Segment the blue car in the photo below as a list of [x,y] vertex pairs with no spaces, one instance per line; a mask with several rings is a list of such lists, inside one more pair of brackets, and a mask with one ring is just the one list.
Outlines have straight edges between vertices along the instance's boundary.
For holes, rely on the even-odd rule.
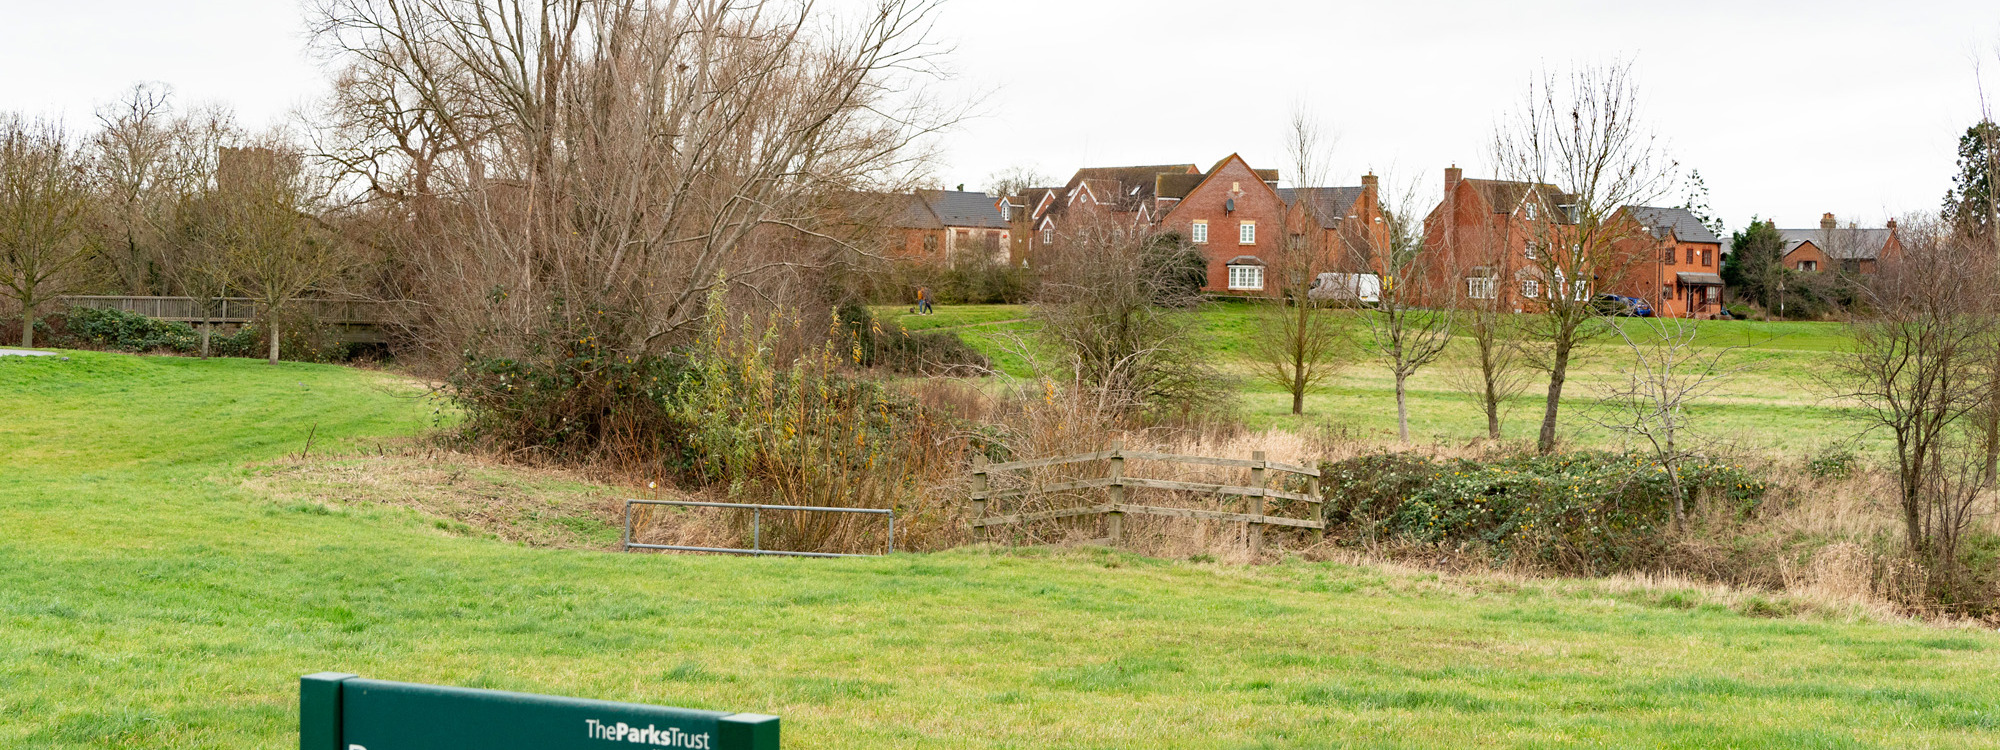
[[1597,295],[1594,301],[1596,307],[1600,314],[1621,317],[1652,317],[1654,312],[1649,303],[1640,298],[1606,293]]

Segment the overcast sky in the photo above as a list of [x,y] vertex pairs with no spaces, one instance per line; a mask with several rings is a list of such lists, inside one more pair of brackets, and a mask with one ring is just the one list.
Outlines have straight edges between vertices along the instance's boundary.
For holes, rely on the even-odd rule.
[[[1301,105],[1339,134],[1335,184],[1354,184],[1370,168],[1394,183],[1419,180],[1426,195],[1435,194],[1443,167],[1457,162],[1472,177],[1490,173],[1484,154],[1494,120],[1520,99],[1527,78],[1538,69],[1621,59],[1634,60],[1649,120],[1684,167],[1701,170],[1718,213],[1735,229],[1755,214],[1778,219],[1781,226],[1812,226],[1825,210],[1872,225],[1903,212],[1935,209],[1951,178],[1956,136],[1979,115],[1974,62],[1984,58],[1990,90],[2000,93],[2000,2],[1779,2],[1687,0],[1673,3],[1491,2],[1392,3],[1024,0],[1001,2],[948,2],[936,32],[957,46],[944,95],[979,99],[982,115],[949,136],[939,183],[976,188],[1001,167],[1026,164],[1059,181],[1080,166],[1190,162],[1206,166],[1236,151],[1258,166],[1283,166],[1282,140],[1289,112]],[[226,101],[253,127],[275,121],[324,90],[325,73],[306,54],[300,6],[286,0],[13,2],[0,26],[0,109],[61,116],[74,126],[89,126],[91,109],[137,81],[167,82],[183,101]]]

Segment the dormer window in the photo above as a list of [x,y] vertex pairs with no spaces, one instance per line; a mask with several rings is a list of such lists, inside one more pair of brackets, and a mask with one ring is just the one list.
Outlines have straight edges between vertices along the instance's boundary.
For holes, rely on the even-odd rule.
[[1530,221],[1535,221],[1537,217],[1536,206],[1532,202],[1524,205],[1525,211],[1526,219]]
[[1044,246],[1053,244],[1054,234],[1052,227],[1044,227],[1041,233],[1041,242]]

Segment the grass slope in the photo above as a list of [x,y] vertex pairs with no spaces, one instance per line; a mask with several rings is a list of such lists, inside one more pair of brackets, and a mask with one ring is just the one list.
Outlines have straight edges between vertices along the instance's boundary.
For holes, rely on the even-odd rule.
[[[1807,322],[1698,321],[1698,337],[1706,346],[1739,348],[1725,357],[1727,366],[1743,365],[1720,390],[1691,406],[1699,431],[1746,447],[1800,453],[1823,449],[1853,438],[1860,425],[1845,418],[1843,406],[1823,397],[1814,377],[1826,370],[1826,359],[1848,342],[1840,324]],[[1258,327],[1255,308],[1243,302],[1222,302],[1201,311],[1195,329],[1219,366],[1241,377],[1241,416],[1253,427],[1331,426],[1365,439],[1394,439],[1396,426],[1392,376],[1381,360],[1359,350],[1368,334],[1359,326],[1353,330],[1357,351],[1351,364],[1307,397],[1304,418],[1290,414],[1290,393],[1254,377],[1248,346]],[[903,325],[911,329],[948,329],[993,358],[998,368],[1017,378],[1033,374],[1027,362],[1012,352],[1033,328],[1025,305],[951,305],[930,316],[909,315],[905,308],[881,307],[874,310],[885,326]],[[1471,368],[1448,357],[1420,371],[1409,383],[1412,435],[1417,440],[1463,441],[1485,436],[1485,417],[1454,385],[1454,377],[1471,374]],[[1620,377],[1615,365],[1629,355],[1617,338],[1603,336],[1586,346],[1572,367],[1565,393],[1562,435],[1578,445],[1609,445],[1616,439],[1592,420],[1589,409],[1604,385]],[[1532,440],[1538,432],[1547,377],[1531,372],[1529,387],[1511,402],[1502,429],[1507,439]],[[1863,446],[1879,449],[1886,438],[1879,434],[1868,437]],[[1615,320],[1639,335],[1641,320]]]
[[333,367],[71,353],[73,360],[0,360],[0,748],[273,748],[293,745],[297,675],[335,669],[376,677],[781,714],[791,748],[1201,748],[1506,746],[1923,747],[1992,745],[2000,719],[2000,636],[1893,624],[1743,617],[1694,593],[1634,590],[1587,582],[1465,581],[1331,564],[1288,563],[1251,569],[1138,559],[1107,552],[952,553],[852,560],[767,560],[547,550],[455,534],[409,511],[274,500],[257,493],[253,464],[299,450],[312,426],[322,447],[419,430],[436,408],[390,377]]

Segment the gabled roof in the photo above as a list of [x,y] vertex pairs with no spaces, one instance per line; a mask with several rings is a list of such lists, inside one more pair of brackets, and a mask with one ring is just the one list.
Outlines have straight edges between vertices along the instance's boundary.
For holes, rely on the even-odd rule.
[[993,197],[981,192],[961,191],[923,191],[919,194],[942,226],[955,227],[1005,228],[1009,226],[999,211]]
[[1339,187],[1283,188],[1277,190],[1278,196],[1289,206],[1295,205],[1301,198],[1309,201],[1308,207],[1317,219],[1322,229],[1334,229],[1343,218],[1355,213],[1354,208],[1366,190],[1361,186],[1343,186]]
[[1626,211],[1649,232],[1657,238],[1665,238],[1659,228],[1670,228],[1676,238],[1685,242],[1722,244],[1723,239],[1715,234],[1691,212],[1684,208],[1670,208],[1635,206],[1627,206]]
[[1809,242],[1830,258],[1837,260],[1875,260],[1894,232],[1886,228],[1782,229],[1777,230],[1786,243],[1784,253],[1788,255],[1802,245]]
[[941,229],[944,225],[922,196],[907,194],[897,194],[885,197],[896,202],[889,212],[891,226],[906,229]]
[[[1257,169],[1249,167],[1248,163],[1238,154],[1233,153],[1220,161],[1209,171],[1199,176],[1199,181],[1179,197],[1184,197],[1192,193],[1220,173],[1223,167],[1233,160],[1243,163],[1246,169],[1249,169],[1262,180],[1258,184],[1275,193],[1277,189],[1272,185],[1278,178],[1278,171],[1273,169]],[[1174,207],[1168,210],[1168,215],[1181,206],[1177,203]]]
[[1158,179],[1161,175],[1198,174],[1198,167],[1193,164],[1087,168],[1079,169],[1064,187],[1072,196],[1078,188],[1086,189],[1096,203],[1110,207],[1115,212],[1127,213],[1136,211],[1153,200]]
[[[1280,171],[1275,169],[1259,169],[1251,168],[1252,172],[1262,180],[1268,183],[1276,183],[1280,178]],[[1218,161],[1205,175],[1212,175],[1222,168],[1231,159],[1241,159],[1240,154],[1233,154]],[[1245,163],[1247,168],[1247,160]]]
[[[1512,181],[1473,179],[1461,179],[1461,183],[1478,191],[1495,213],[1510,214],[1519,207],[1531,193],[1539,192],[1550,208],[1557,208],[1574,202],[1574,197],[1554,185]],[[1565,212],[1557,211],[1554,215],[1559,223],[1574,223]]]
[[1203,180],[1203,175],[1199,173],[1163,173],[1156,176],[1155,193],[1157,198],[1183,199]]

